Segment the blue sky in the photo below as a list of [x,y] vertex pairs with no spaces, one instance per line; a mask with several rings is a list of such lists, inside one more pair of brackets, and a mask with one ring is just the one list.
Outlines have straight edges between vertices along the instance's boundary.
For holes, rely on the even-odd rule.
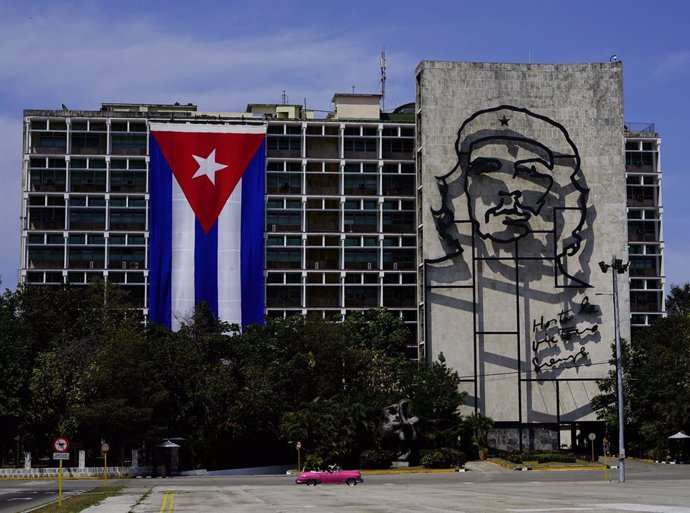
[[420,60],[562,63],[607,61],[615,53],[624,63],[625,120],[654,123],[662,138],[663,195],[666,250],[666,274],[669,283],[690,282],[690,217],[686,213],[686,199],[690,190],[690,165],[684,151],[690,142],[690,39],[686,31],[690,21],[690,2],[677,1],[480,1],[289,1],[76,1],[0,0],[0,167],[3,179],[0,189],[0,271],[3,287],[15,288],[19,255],[19,202],[21,186],[21,115],[24,108],[58,108],[99,109],[101,102],[196,103],[202,110],[242,111],[248,103],[280,103],[283,89],[292,103],[306,102],[309,108],[329,110],[333,92],[378,92],[378,56],[385,45],[388,67],[387,108],[414,100],[414,68]]

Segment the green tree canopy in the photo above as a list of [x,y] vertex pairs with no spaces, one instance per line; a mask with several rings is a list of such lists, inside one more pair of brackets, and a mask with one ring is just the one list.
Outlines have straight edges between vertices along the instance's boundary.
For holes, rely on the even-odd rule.
[[[633,344],[623,343],[624,396],[626,444],[632,453],[646,454],[657,453],[668,447],[667,437],[679,430],[690,430],[690,316],[674,316],[658,319],[652,326],[637,333]],[[600,418],[605,420],[612,436],[617,435],[616,384],[615,370],[611,370],[607,378],[598,384],[602,393],[594,398],[593,404]]]
[[687,316],[690,312],[690,284],[688,282],[682,286],[678,285],[672,285],[670,292],[666,299],[666,309],[668,316]]

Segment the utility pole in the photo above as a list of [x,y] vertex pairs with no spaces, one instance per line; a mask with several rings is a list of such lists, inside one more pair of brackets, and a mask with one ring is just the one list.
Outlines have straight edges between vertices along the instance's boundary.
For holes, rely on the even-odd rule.
[[612,279],[614,311],[614,325],[616,358],[618,415],[619,439],[618,459],[619,461],[619,482],[625,482],[625,454],[624,431],[624,406],[623,383],[623,375],[622,356],[620,334],[620,319],[618,289],[618,274],[624,274],[627,270],[629,264],[623,264],[622,260],[618,259],[614,256],[610,264],[603,262],[598,262],[602,272],[606,273],[610,267],[612,270]]

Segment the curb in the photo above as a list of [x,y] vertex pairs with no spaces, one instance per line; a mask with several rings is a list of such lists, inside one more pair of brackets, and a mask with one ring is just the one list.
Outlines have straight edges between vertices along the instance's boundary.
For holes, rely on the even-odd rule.
[[595,471],[604,470],[605,466],[601,465],[595,466],[583,466],[561,467],[537,467],[539,468],[523,465],[515,465],[496,458],[490,458],[488,461],[508,469],[518,471]]

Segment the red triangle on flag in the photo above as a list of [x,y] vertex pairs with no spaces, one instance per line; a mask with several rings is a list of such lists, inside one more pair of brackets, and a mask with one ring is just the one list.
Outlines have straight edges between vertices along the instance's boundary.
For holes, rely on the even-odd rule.
[[[249,133],[201,132],[187,132],[160,131],[151,132],[205,233],[211,229],[245,171],[264,139],[264,134]],[[203,173],[205,165],[208,172]]]

